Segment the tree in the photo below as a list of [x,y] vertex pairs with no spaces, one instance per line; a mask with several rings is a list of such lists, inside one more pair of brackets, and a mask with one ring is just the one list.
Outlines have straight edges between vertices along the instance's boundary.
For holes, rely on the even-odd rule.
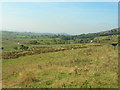
[[74,38],[72,36],[68,36],[62,35],[59,37],[63,40],[72,40]]
[[20,45],[20,49],[25,50],[26,50],[30,47],[24,45]]
[[35,44],[33,45],[39,44],[38,41],[34,40],[30,41],[30,44]]

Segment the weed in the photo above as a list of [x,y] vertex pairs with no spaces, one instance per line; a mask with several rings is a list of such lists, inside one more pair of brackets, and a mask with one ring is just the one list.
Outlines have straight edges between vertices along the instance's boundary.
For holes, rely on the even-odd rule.
[[47,84],[45,85],[51,85],[53,82],[49,80],[49,81],[44,82]]

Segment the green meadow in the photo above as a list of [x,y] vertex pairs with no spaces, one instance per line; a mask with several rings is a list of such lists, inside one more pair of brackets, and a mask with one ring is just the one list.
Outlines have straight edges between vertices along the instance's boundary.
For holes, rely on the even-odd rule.
[[[49,35],[44,37],[40,37],[34,38],[36,37],[26,36],[24,37],[19,35],[19,37],[12,35],[7,37],[3,36],[3,38],[2,42],[3,46],[1,48],[3,53],[2,56],[3,57],[2,62],[2,84],[3,88],[118,88],[118,46],[115,47],[110,44],[118,42],[118,35],[112,35],[102,36],[96,37],[94,34],[88,38],[85,36],[82,38],[77,36],[75,39],[68,39],[67,35],[63,40],[63,36],[55,37],[47,37],[51,35]],[[91,38],[94,42],[90,43]]]

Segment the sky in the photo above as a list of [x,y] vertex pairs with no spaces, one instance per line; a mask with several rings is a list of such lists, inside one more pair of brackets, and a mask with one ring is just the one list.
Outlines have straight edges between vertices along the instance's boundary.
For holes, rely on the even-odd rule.
[[73,35],[77,35],[85,33],[91,33],[103,31],[112,29],[118,27],[118,3],[116,2],[2,2],[2,8],[0,13],[2,20],[2,29],[0,30],[14,31],[27,32],[31,32],[50,33],[65,33]]

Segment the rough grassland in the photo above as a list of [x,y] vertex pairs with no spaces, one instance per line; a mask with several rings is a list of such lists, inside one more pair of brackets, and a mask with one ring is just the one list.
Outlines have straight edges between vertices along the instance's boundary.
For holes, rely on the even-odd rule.
[[3,63],[3,88],[118,88],[117,75],[118,77],[118,50],[109,45],[105,45],[101,46],[89,46],[86,48],[77,49],[73,50],[69,50],[57,52],[41,54],[36,55],[26,56],[15,59],[3,60],[2,65]]

